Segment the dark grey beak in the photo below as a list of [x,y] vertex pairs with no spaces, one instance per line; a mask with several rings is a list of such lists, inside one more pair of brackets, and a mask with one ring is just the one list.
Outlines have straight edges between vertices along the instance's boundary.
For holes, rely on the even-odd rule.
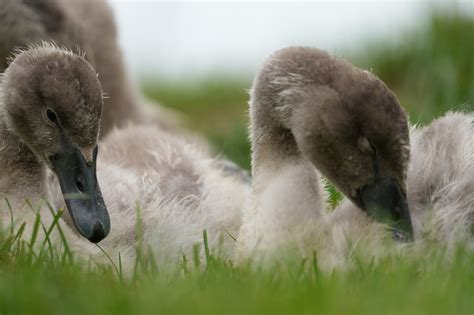
[[99,187],[96,175],[96,164],[98,148],[94,149],[92,161],[87,162],[77,147],[71,143],[63,136],[61,150],[49,159],[58,178],[63,196],[70,215],[79,233],[93,243],[98,243],[107,236],[110,230],[110,218]]
[[409,210],[405,194],[403,193],[397,180],[393,178],[382,178],[377,180],[373,183],[363,187],[358,192],[358,196],[359,206],[368,213],[368,215],[378,221],[388,225],[393,229],[394,234],[394,238],[408,241],[413,239],[413,229]]

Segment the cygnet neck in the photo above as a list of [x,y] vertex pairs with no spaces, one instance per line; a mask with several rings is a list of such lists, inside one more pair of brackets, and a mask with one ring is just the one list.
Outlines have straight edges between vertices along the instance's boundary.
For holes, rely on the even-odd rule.
[[15,196],[27,198],[31,196],[43,193],[44,188],[45,168],[29,147],[19,139],[19,137],[7,127],[4,114],[0,116],[0,194],[7,196]]

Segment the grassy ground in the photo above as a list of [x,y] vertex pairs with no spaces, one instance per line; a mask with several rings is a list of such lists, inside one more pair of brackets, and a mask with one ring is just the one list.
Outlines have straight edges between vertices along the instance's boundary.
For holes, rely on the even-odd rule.
[[[210,256],[207,270],[199,270],[191,263],[177,265],[175,273],[165,273],[152,265],[140,268],[132,279],[123,280],[111,265],[96,269],[79,264],[65,253],[52,253],[48,250],[32,253],[29,244],[20,242],[12,234],[0,234],[0,314],[225,314],[430,314],[474,314],[474,254],[459,251],[450,263],[442,259],[441,249],[412,260],[390,258],[375,265],[362,265],[350,271],[322,275],[317,266],[317,261],[310,259],[291,266],[286,270],[258,271],[233,267],[230,261],[220,261]],[[376,43],[361,52],[353,52],[351,59],[361,66],[373,69],[397,94],[414,121],[427,122],[453,106],[464,104],[474,104],[474,21],[460,16],[435,15],[429,24],[418,32],[408,33],[399,44]],[[247,90],[251,78],[241,79],[216,78],[195,84],[172,86],[151,81],[143,85],[148,95],[184,112],[191,116],[190,127],[205,133],[221,151],[244,167],[249,168],[249,148],[245,134]]]
[[375,264],[360,264],[352,270],[324,273],[319,269],[316,257],[269,270],[232,266],[231,262],[218,259],[210,254],[206,255],[207,267],[202,270],[203,262],[184,262],[177,264],[175,272],[160,272],[159,266],[139,262],[133,276],[125,278],[111,266],[92,267],[77,263],[68,251],[56,251],[47,246],[42,250],[31,251],[33,241],[18,241],[18,234],[7,234],[1,236],[0,257],[0,314],[194,314],[397,314],[461,314],[472,315],[474,310],[474,253],[468,253],[460,249],[454,253],[451,260],[447,261],[441,249],[415,258],[390,257]]

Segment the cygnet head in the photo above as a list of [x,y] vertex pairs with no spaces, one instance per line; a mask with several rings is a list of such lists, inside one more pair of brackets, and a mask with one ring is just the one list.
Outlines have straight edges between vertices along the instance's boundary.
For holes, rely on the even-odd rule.
[[264,66],[254,84],[252,97],[259,106],[267,111],[267,118],[257,112],[254,116],[260,116],[263,123],[268,124],[272,117],[278,117],[274,130],[280,130],[282,138],[294,139],[298,152],[309,161],[342,192],[371,216],[394,227],[396,231],[404,232],[408,237],[412,236],[411,220],[406,200],[406,174],[409,156],[409,132],[406,114],[394,95],[383,82],[369,72],[357,68],[343,60],[332,57],[325,52],[316,49],[300,47],[291,47],[275,53]]
[[103,240],[110,230],[110,221],[96,177],[97,144],[103,103],[101,85],[93,68],[81,57],[70,52],[46,45],[20,52],[10,64],[3,77],[2,88],[4,119],[7,126],[37,157],[54,171],[58,178],[67,208],[76,227],[81,234],[92,242]]

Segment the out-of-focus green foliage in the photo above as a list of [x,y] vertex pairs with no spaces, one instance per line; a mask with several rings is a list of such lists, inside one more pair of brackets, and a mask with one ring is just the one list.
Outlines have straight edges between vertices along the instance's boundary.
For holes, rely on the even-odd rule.
[[450,109],[457,110],[474,110],[474,19],[459,12],[446,13],[442,14],[435,12],[432,17],[422,29],[412,32],[405,33],[396,44],[373,43],[364,48],[359,48],[355,58],[357,64],[363,67],[371,69],[396,93],[401,103],[408,111],[413,122],[421,122],[426,123]]

